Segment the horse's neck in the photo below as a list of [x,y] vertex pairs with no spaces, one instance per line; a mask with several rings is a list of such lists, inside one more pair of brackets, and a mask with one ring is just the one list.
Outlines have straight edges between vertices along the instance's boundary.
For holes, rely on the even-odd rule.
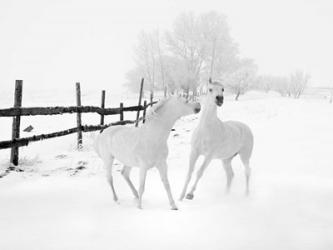
[[202,107],[200,119],[199,123],[202,124],[212,124],[217,122],[220,121],[217,115],[217,106],[213,103],[206,99],[202,102]]
[[168,112],[164,111],[160,113],[155,115],[152,119],[147,121],[143,126],[145,128],[149,130],[147,131],[155,132],[156,139],[160,140],[162,138],[168,137],[172,128],[176,121],[179,117],[177,117],[173,114],[169,114]]
[[213,140],[217,138],[221,138],[221,134],[224,134],[225,128],[224,123],[218,118],[217,113],[217,107],[215,103],[202,103],[202,108],[198,126],[197,129],[201,132],[196,136],[201,136],[206,139],[210,140],[211,139]]

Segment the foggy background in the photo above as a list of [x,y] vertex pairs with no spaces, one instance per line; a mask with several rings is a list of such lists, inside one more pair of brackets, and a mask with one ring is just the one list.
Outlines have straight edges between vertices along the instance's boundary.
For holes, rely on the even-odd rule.
[[158,29],[162,32],[171,28],[175,19],[180,13],[192,11],[196,14],[213,10],[226,15],[232,38],[238,43],[241,56],[252,58],[258,66],[258,74],[286,75],[298,69],[306,71],[311,75],[310,86],[332,86],[330,63],[333,56],[333,35],[331,31],[333,7],[330,1],[319,0],[271,1],[264,0],[244,1],[226,1],[222,0],[214,1],[106,1],[51,1],[39,0],[27,1],[19,0],[7,1],[1,0],[0,5],[0,81],[1,91],[12,93],[15,79],[24,79],[25,90],[73,89],[75,81],[80,81],[84,89],[99,89],[104,88],[116,92],[126,91],[123,84],[126,80],[124,75],[134,66],[133,57],[134,46],[141,30],[148,31]]

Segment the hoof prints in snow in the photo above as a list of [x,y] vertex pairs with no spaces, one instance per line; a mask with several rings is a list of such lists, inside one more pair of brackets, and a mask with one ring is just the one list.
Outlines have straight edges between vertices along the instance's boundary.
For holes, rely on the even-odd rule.
[[4,172],[0,174],[0,178],[2,178],[6,176],[11,172],[13,171],[18,172],[24,172],[24,170],[20,168],[16,167],[8,167]]
[[64,159],[68,157],[67,155],[63,154],[58,154],[60,155],[56,155],[55,158],[58,159]]
[[84,161],[79,161],[77,164],[79,165],[74,169],[70,168],[69,170],[68,168],[68,171],[72,171],[73,169],[73,173],[71,173],[71,176],[77,175],[79,172],[87,168],[87,166],[88,162]]

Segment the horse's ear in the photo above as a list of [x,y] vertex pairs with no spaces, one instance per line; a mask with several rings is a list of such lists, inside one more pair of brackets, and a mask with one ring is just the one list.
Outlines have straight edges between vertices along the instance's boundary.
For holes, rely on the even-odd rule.
[[212,83],[212,79],[213,78],[209,77],[209,81],[207,81],[211,84]]

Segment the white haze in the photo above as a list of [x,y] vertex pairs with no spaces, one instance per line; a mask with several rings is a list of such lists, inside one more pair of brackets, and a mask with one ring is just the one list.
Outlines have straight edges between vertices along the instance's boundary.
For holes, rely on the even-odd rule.
[[311,84],[325,86],[332,84],[330,62],[333,55],[333,34],[330,30],[333,19],[333,9],[331,1],[300,0],[292,1],[267,1],[263,0],[245,1],[238,0],[234,1],[217,0],[197,1],[100,1],[75,0],[69,1],[55,1],[35,0],[31,1],[15,0],[1,0],[0,5],[0,90],[12,93],[14,79],[23,79],[27,90],[73,89],[75,81],[80,81],[85,89],[105,88],[114,92],[124,91],[122,85],[125,80],[125,74],[133,65],[133,49],[138,33],[143,29],[149,30],[158,28],[162,31],[171,27],[175,17],[183,11],[192,11],[199,13],[212,10],[224,13],[228,18],[232,35],[238,44],[242,55],[253,58],[259,66],[259,73],[287,74],[296,69],[306,70],[312,75]]

